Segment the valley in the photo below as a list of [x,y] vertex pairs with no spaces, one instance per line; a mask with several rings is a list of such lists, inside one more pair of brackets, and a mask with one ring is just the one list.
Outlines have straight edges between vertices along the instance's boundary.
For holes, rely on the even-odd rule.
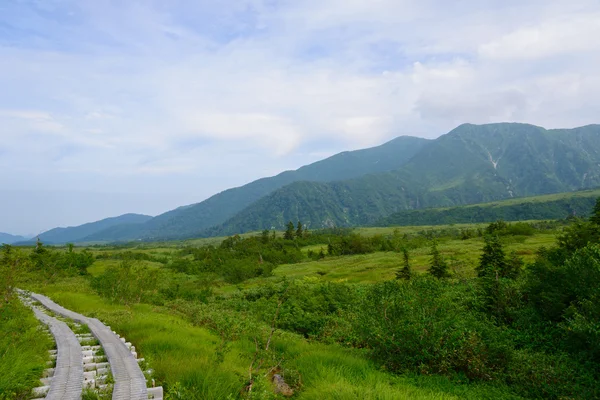
[[[581,370],[585,357],[568,347],[549,349],[540,344],[518,344],[523,334],[544,339],[545,332],[520,332],[517,318],[524,318],[531,306],[510,302],[525,295],[539,265],[541,251],[561,245],[561,238],[573,229],[575,221],[559,220],[493,224],[381,227],[295,232],[292,239],[284,239],[285,232],[265,231],[233,237],[71,248],[20,248],[3,247],[3,273],[11,272],[19,287],[46,295],[65,308],[102,321],[129,339],[152,372],[153,383],[164,388],[164,399],[284,398],[321,399],[478,399],[557,398],[566,394],[576,399],[594,395],[597,385],[572,387],[573,382],[593,378],[595,372]],[[507,264],[517,260],[525,269],[517,280],[502,280],[507,297],[500,311],[478,305],[479,291],[486,288],[478,270],[490,233],[499,238]],[[463,361],[445,352],[470,352],[468,343],[455,338],[446,344],[434,344],[455,331],[461,335],[473,330],[478,346],[509,346],[507,360],[480,359],[482,348]],[[432,246],[437,249],[448,268],[450,279],[431,278]],[[402,252],[407,249],[412,278],[408,281],[396,277],[405,264]],[[475,362],[494,377],[490,380],[460,365]],[[408,340],[405,344],[382,341],[385,329]],[[400,346],[404,361],[392,360],[397,350],[377,353],[381,346]],[[531,374],[519,368],[533,368],[538,357],[552,363]],[[413,344],[417,330],[426,328],[432,336]],[[418,320],[411,306],[414,302],[427,319]],[[379,325],[389,318],[401,318],[393,326]],[[409,303],[386,303],[398,295]],[[498,330],[502,325],[509,336],[502,339]],[[423,353],[428,346],[435,346],[435,354]],[[560,334],[562,327],[551,328],[552,335]],[[567,335],[555,345],[570,340]],[[275,374],[282,383],[275,385]],[[561,368],[572,369],[568,375]]]
[[[48,376],[57,351],[62,364],[61,336],[97,340],[91,348],[67,354],[87,353],[82,362],[107,355],[98,370],[76,375],[71,395],[88,400],[112,398],[217,399],[441,399],[600,398],[598,284],[600,277],[600,147],[598,125],[568,130],[549,130],[525,124],[465,125],[435,140],[401,137],[378,147],[339,154],[313,164],[222,192],[198,204],[184,206],[157,216],[129,214],[72,227],[51,229],[28,241],[10,235],[1,250],[0,400],[32,398],[64,388],[60,375]],[[28,308],[27,293],[58,315],[44,316]],[[40,321],[64,333],[36,340],[41,326],[34,313]]]

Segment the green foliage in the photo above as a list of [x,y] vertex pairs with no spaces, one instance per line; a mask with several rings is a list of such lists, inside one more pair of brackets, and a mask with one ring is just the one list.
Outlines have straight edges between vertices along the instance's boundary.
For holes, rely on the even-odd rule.
[[138,303],[144,300],[148,302],[152,302],[151,297],[159,291],[159,282],[161,282],[161,271],[136,264],[128,260],[124,260],[119,265],[108,267],[102,275],[92,278],[91,285],[98,293],[114,302],[129,304]]
[[465,308],[453,288],[443,281],[422,277],[418,277],[407,282],[391,281],[375,285],[368,290],[361,305],[355,328],[359,334],[362,344],[372,349],[375,358],[389,369],[396,372],[415,371],[424,374],[463,374],[470,379],[493,379],[505,368],[510,359],[510,349],[500,330],[486,324],[478,317]]
[[600,279],[600,247],[596,245],[589,245],[579,250],[563,264],[556,265],[542,256],[532,265],[527,270],[527,288],[531,301],[544,316],[553,321],[560,321],[566,309],[574,303],[590,299],[598,290],[598,283]]
[[284,236],[283,236],[285,240],[293,240],[295,236],[295,230],[293,222],[289,221],[287,225],[286,231],[284,232]]
[[563,251],[565,257],[572,254],[577,250],[584,247],[589,243],[596,243],[600,241],[600,233],[598,229],[598,226],[590,221],[579,219],[574,219],[570,225],[565,228],[563,232],[558,238],[558,248]]
[[597,226],[600,226],[600,197],[598,198],[597,198],[593,209],[589,221],[593,224]]
[[301,221],[298,221],[297,228],[295,233],[295,237],[299,239],[303,238],[305,231],[305,229],[302,224]]
[[[48,350],[52,348],[50,339],[40,332],[39,325],[32,312],[21,304],[16,296],[7,296],[6,291],[0,300],[0,400],[24,399],[29,398],[31,390],[39,384],[39,380],[48,358]],[[1,264],[4,264],[4,257]]]
[[410,280],[413,274],[411,270],[409,258],[409,252],[407,248],[403,248],[402,250],[403,258],[403,267],[396,274],[396,278],[399,279]]
[[467,223],[482,223],[496,221],[550,220],[563,219],[573,216],[587,216],[599,193],[598,189],[593,191],[571,192],[554,195],[546,195],[517,199],[504,200],[488,203],[447,208],[430,208],[419,210],[407,210],[396,212],[378,221],[377,226],[394,226],[437,225]]
[[443,257],[438,250],[437,243],[434,241],[431,247],[430,257],[431,255],[430,266],[428,272],[433,276],[439,279],[446,278],[450,277],[449,269],[447,264]]
[[396,246],[392,240],[381,235],[377,235],[370,237],[363,236],[353,233],[343,233],[336,237],[329,237],[328,251],[328,255],[337,256],[372,253],[378,251],[388,251],[395,250]]
[[480,259],[480,262],[476,269],[478,277],[495,279],[508,277],[509,273],[505,254],[499,239],[497,235],[489,235],[485,237],[485,245],[483,249],[483,253]]

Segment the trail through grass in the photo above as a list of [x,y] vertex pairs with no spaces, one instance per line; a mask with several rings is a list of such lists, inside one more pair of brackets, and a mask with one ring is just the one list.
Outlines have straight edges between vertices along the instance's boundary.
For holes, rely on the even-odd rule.
[[[139,304],[129,307],[111,304],[91,292],[84,278],[70,278],[62,283],[32,288],[48,295],[63,306],[86,315],[99,318],[134,344],[140,356],[146,358],[153,369],[158,383],[175,392],[180,382],[184,387],[193,388],[193,394],[187,393],[185,398],[198,399],[239,399],[247,380],[248,369],[254,349],[254,343],[250,337],[244,337],[234,342],[221,363],[214,356],[221,338],[204,328],[196,326],[169,309],[143,304]],[[514,398],[506,391],[483,385],[459,385],[443,379],[400,377],[378,370],[368,359],[364,351],[343,348],[338,345],[330,345],[311,343],[293,334],[275,335],[273,346],[290,367],[298,370],[302,384],[296,399],[455,399],[463,398],[481,399],[483,393],[495,393],[494,398]]]

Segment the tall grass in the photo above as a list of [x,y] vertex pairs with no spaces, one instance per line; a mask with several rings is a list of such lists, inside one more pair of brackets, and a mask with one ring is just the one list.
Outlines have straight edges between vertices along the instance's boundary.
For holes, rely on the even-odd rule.
[[[164,385],[168,399],[240,399],[248,379],[248,370],[255,347],[250,332],[234,342],[222,361],[217,361],[216,352],[221,338],[204,328],[195,326],[182,316],[174,315],[172,310],[141,304],[128,307],[111,304],[98,296],[88,292],[87,282],[80,277],[63,283],[36,288],[50,296],[60,304],[75,311],[99,318],[134,344],[140,356],[146,358],[158,384]],[[366,353],[360,350],[309,342],[296,335],[283,333],[274,337],[272,347],[284,363],[288,371],[296,371],[297,377],[284,376],[285,380],[297,379],[300,383],[296,399],[366,399],[370,400],[405,399],[514,399],[506,391],[483,385],[461,385],[435,377],[416,378],[399,377],[380,370],[368,360]]]
[[40,384],[39,380],[49,358],[48,352],[53,346],[52,340],[40,329],[41,325],[34,316],[31,310],[22,305],[15,296],[10,302],[0,304],[0,399],[28,399],[32,389]]

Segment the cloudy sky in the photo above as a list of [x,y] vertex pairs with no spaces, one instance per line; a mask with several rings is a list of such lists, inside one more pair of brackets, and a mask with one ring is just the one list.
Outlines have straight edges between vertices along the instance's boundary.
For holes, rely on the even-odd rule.
[[203,200],[218,191],[309,163],[340,151],[371,146],[403,134],[434,138],[465,122],[523,121],[551,128],[579,126],[600,121],[600,3],[596,0],[211,0],[0,0],[0,231],[23,234],[38,233],[51,227],[73,225],[128,212],[157,214],[175,207]]

